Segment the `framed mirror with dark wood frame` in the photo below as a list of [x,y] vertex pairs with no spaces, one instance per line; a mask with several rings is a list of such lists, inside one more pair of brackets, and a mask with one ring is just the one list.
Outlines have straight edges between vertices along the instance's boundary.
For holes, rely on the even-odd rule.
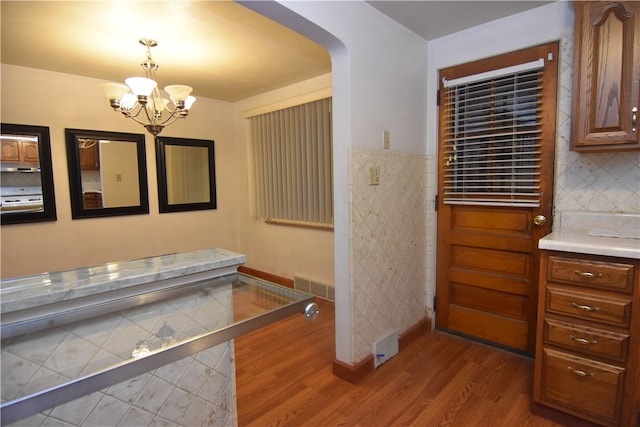
[[51,153],[50,131],[48,127],[39,126],[2,123],[0,135],[1,150],[0,161],[0,221],[1,225],[49,221],[57,220]]
[[149,209],[145,145],[145,138],[143,134],[73,129],[66,129],[67,156],[69,173],[72,219],[142,214],[149,214]]
[[206,140],[164,137],[156,137],[156,148],[158,187],[159,209],[161,213],[213,209],[217,209],[216,191],[214,140]]

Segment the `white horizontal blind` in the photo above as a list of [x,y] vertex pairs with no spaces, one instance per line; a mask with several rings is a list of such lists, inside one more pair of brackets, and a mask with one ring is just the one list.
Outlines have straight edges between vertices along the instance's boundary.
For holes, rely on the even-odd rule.
[[270,220],[276,220],[305,224],[333,225],[332,141],[331,120],[331,97],[317,101],[256,116],[250,118],[250,123],[255,173],[256,210],[259,217]]
[[523,68],[525,71],[517,71],[488,78],[460,80],[460,84],[446,84],[444,101],[448,119],[446,123],[443,172],[444,186],[443,202],[449,204],[462,204],[504,206],[529,206],[536,207],[540,205],[541,103],[543,61]]

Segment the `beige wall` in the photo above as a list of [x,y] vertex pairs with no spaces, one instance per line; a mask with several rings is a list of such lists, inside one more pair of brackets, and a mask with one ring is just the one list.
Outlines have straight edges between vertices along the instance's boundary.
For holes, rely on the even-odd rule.
[[328,284],[333,284],[333,232],[269,225],[251,216],[248,160],[244,118],[247,114],[284,107],[330,95],[331,79],[329,75],[234,104],[199,97],[189,117],[168,127],[162,133],[166,136],[215,140],[217,192],[217,210],[158,214],[155,149],[152,136],[146,135],[147,174],[149,186],[150,214],[142,215],[72,220],[71,215],[64,128],[75,128],[138,133],[146,133],[142,127],[110,110],[98,86],[99,80],[2,64],[1,75],[2,81],[1,122],[46,126],[50,128],[58,221],[52,222],[1,226],[1,277],[6,278],[92,265],[108,262],[211,247],[219,247],[247,254],[249,267],[290,278],[297,274]]
[[1,276],[5,278],[91,265],[114,261],[210,247],[220,247],[241,252],[237,244],[236,179],[236,151],[232,126],[232,104],[208,99],[198,99],[189,118],[171,125],[162,134],[168,136],[208,139],[215,139],[218,209],[207,211],[158,214],[155,150],[153,138],[146,134],[146,148],[150,211],[149,215],[140,215],[72,220],[71,215],[64,128],[72,128],[139,133],[147,133],[143,128],[110,109],[97,85],[101,81],[82,77],[12,66],[3,64],[1,72],[2,84],[1,122],[47,126],[50,128],[55,191],[58,221],[54,222],[1,226]]

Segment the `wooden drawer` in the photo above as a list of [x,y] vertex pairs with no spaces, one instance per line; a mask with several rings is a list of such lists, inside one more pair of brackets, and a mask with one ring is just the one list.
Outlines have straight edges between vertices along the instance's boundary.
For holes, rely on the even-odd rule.
[[629,340],[628,335],[611,332],[603,330],[550,319],[545,319],[544,324],[544,342],[562,347],[588,355],[605,357],[621,363],[625,363],[627,359]]
[[546,295],[546,310],[550,312],[571,316],[577,318],[624,327],[628,329],[631,313],[631,299],[603,297],[598,295],[571,291],[553,287],[548,287]]
[[592,417],[597,420],[615,424],[620,423],[622,396],[626,371],[622,368],[597,362],[545,348],[543,352],[541,385],[540,396],[543,401],[566,408],[571,408],[577,415]]
[[592,287],[617,291],[623,291],[629,293],[633,292],[634,266],[630,264],[581,260],[551,256],[549,258],[547,276],[548,280],[558,282]]

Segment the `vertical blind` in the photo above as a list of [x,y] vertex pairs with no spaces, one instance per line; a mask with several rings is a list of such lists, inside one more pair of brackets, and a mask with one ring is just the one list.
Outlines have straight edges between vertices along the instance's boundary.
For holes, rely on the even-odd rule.
[[506,206],[540,206],[541,111],[543,59],[493,72],[449,81],[443,81],[445,116],[443,180],[444,186],[443,202],[449,204],[460,204]]
[[254,166],[256,206],[257,216],[270,220],[278,220],[326,225],[333,225],[332,135],[331,126],[331,97],[312,102],[256,116],[250,118],[250,124]]

